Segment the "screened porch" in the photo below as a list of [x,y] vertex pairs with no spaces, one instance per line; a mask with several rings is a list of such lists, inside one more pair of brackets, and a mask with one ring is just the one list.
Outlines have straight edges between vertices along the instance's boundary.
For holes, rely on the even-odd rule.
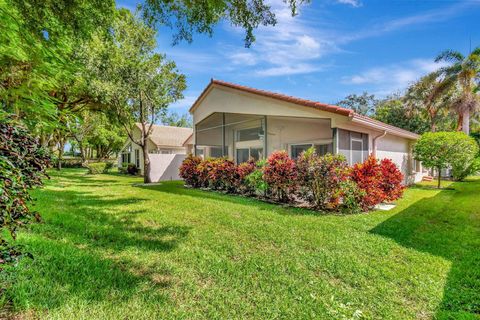
[[302,152],[313,146],[321,156],[327,153],[343,153],[350,163],[361,162],[368,156],[368,138],[367,134],[340,129],[332,128],[330,119],[272,116],[215,112],[195,125],[195,154],[205,158],[212,157],[227,157],[238,163],[244,162],[251,158],[256,160],[264,158],[276,150],[286,150],[292,158],[296,158]]

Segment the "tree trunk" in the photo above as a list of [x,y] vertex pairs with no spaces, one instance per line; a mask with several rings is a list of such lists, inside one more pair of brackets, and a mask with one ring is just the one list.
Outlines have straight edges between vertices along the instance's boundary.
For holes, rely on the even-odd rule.
[[470,112],[469,110],[465,110],[463,113],[462,126],[462,130],[465,134],[469,135],[470,132],[469,132]]
[[144,161],[144,170],[143,174],[144,178],[144,183],[150,183],[152,182],[150,178],[150,160],[148,154],[147,143],[145,142],[142,146],[143,155]]
[[65,141],[62,139],[60,139],[58,143],[59,143],[58,155],[57,170],[61,170],[62,166],[61,161],[62,163],[64,150],[65,145]]
[[460,114],[458,114],[457,129],[457,131],[463,131],[464,114],[462,113]]
[[438,167],[438,181],[437,188],[440,189],[441,185],[441,167]]

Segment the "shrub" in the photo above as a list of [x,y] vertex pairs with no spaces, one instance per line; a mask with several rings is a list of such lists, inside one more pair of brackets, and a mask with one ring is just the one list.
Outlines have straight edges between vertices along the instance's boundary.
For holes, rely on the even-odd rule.
[[468,136],[462,132],[429,132],[422,135],[420,139],[414,144],[414,158],[422,162],[425,167],[438,169],[438,188],[440,188],[441,175],[440,174],[441,170],[451,166],[453,175],[456,180],[462,180],[470,173],[469,169],[478,153],[478,146],[474,138]]
[[405,187],[403,184],[404,179],[403,175],[396,165],[389,159],[382,159],[380,162],[380,169],[382,173],[380,187],[384,194],[384,201],[393,201],[399,199],[403,194]]
[[114,162],[109,161],[111,162],[106,162],[106,164],[105,168],[103,172],[105,173],[109,173],[109,172],[114,166]]
[[351,173],[351,178],[364,193],[360,200],[360,205],[364,211],[370,210],[376,205],[384,201],[385,195],[381,187],[382,181],[382,171],[376,158],[370,155],[364,163],[358,163],[353,166]]
[[184,160],[181,165],[179,169],[179,174],[182,179],[184,179],[186,184],[194,187],[198,187],[201,185],[200,180],[200,174],[197,166],[201,163],[202,159],[191,154],[189,154]]
[[140,171],[138,167],[134,164],[133,163],[129,163],[126,168],[126,172],[131,175],[137,175],[139,172]]
[[246,192],[263,194],[265,197],[268,193],[269,189],[269,184],[264,181],[263,176],[263,171],[267,160],[260,160],[256,162],[252,172],[248,174],[245,178],[245,183],[247,190]]
[[91,162],[93,163],[89,163],[85,164],[88,170],[88,174],[92,174],[94,175],[99,174],[105,172],[107,165],[107,163],[103,162]]
[[284,151],[276,151],[269,156],[263,169],[263,178],[269,186],[273,196],[280,202],[287,202],[291,199],[291,195],[295,192],[296,186],[297,173],[295,161],[289,158],[288,154]]
[[8,118],[0,119],[0,269],[3,264],[15,262],[20,257],[24,255],[19,247],[13,245],[11,240],[15,240],[18,229],[34,221],[39,221],[40,217],[38,213],[29,209],[32,199],[28,192],[31,189],[42,185],[42,179],[47,177],[46,172],[47,167],[50,166],[50,157],[48,151],[40,147],[39,143],[30,134],[21,124]]
[[384,201],[393,201],[401,197],[405,187],[402,183],[404,178],[402,174],[395,164],[389,159],[384,159],[379,162],[375,157],[371,156],[363,163],[354,165],[351,174],[352,180],[356,182],[358,186],[364,193],[360,200],[360,204],[363,210],[370,210],[376,205]]
[[339,190],[341,194],[342,199],[342,203],[340,209],[344,213],[352,214],[359,213],[362,211],[361,203],[361,199],[365,196],[365,192],[359,188],[355,182],[351,180],[345,180],[340,183]]
[[315,153],[315,149],[311,148],[301,154],[297,160],[298,176],[298,181],[302,181],[298,190],[298,195],[312,206],[317,209],[325,210],[330,209],[336,210],[341,206],[344,193],[342,190],[343,182],[347,181],[349,177],[349,167],[344,156],[328,154],[324,156],[319,156]]
[[241,193],[245,193],[249,194],[253,193],[255,189],[250,187],[250,186],[247,182],[247,176],[249,176],[256,168],[255,160],[251,159],[246,162],[240,164],[236,166],[236,175],[234,183],[235,187],[235,191]]
[[235,189],[236,171],[236,167],[233,161],[225,158],[218,158],[210,161],[210,164],[208,174],[209,185],[213,188],[219,190],[225,190],[231,192]]

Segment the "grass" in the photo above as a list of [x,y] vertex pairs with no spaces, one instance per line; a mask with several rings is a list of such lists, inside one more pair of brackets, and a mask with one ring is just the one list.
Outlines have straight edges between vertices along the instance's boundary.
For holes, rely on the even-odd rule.
[[22,231],[18,241],[34,255],[34,260],[24,259],[15,272],[2,276],[7,288],[4,294],[10,313],[22,319],[347,319],[355,318],[388,319],[480,319],[480,178],[461,183],[445,183],[450,189],[436,190],[427,185],[410,188],[393,211],[347,216],[314,214],[307,210],[280,207],[250,199],[184,188],[180,182],[168,182],[150,187],[133,186],[141,179],[114,175],[87,176],[83,170],[65,170],[60,174],[54,172],[46,187],[34,192],[37,202],[36,209],[42,213],[45,223],[34,225],[27,231]]

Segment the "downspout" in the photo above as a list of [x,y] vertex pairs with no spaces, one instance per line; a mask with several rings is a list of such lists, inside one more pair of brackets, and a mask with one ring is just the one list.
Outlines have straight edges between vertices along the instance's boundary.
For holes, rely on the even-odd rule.
[[384,131],[383,133],[373,138],[372,143],[372,154],[375,158],[376,157],[377,145],[376,143],[378,139],[380,139],[384,137],[387,133],[387,131]]

